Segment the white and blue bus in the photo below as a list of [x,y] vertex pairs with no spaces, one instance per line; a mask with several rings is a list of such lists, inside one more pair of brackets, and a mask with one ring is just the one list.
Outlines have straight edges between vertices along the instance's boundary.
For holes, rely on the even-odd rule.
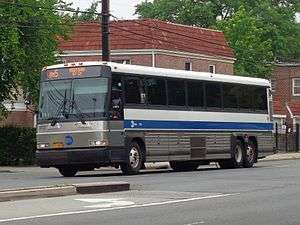
[[114,166],[121,169],[125,174],[136,174],[142,169],[145,162],[169,162],[172,169],[179,171],[197,169],[199,165],[204,165],[213,162],[218,162],[221,168],[252,167],[257,160],[274,153],[273,144],[270,84],[268,80],[256,78],[167,69],[102,62],[85,62],[49,66],[42,71],[37,132],[37,159],[40,167],[56,167],[63,176],[73,176],[79,171],[86,171],[105,166]]

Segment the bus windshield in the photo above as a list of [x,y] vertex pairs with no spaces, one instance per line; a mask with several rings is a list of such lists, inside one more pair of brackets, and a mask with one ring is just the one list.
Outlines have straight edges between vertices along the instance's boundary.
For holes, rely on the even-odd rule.
[[39,120],[45,120],[47,121],[56,120],[62,121],[78,119],[82,121],[91,118],[102,118],[106,116],[106,109],[108,89],[108,78],[97,77],[95,78],[91,78],[60,80],[46,81],[41,84],[39,112]]

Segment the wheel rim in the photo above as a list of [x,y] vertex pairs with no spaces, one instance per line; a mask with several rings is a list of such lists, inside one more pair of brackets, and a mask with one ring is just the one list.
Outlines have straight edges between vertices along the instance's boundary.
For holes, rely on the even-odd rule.
[[248,161],[251,162],[254,160],[254,148],[253,150],[252,146],[248,145],[247,148],[246,153]]
[[236,146],[235,151],[235,160],[238,164],[239,163],[242,161],[242,150],[240,146]]
[[132,168],[136,168],[139,164],[140,160],[140,157],[138,149],[136,147],[132,147],[130,151],[129,158],[130,164]]

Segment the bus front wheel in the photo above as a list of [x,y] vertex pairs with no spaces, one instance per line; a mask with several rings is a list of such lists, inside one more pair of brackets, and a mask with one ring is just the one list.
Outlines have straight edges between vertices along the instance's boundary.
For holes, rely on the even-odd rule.
[[122,172],[125,174],[129,175],[138,174],[143,164],[143,162],[141,148],[137,142],[131,142],[128,148],[126,155],[127,158],[126,159],[127,162],[123,163],[120,164]]
[[58,169],[60,174],[65,177],[74,177],[78,171],[78,169],[74,167],[59,167]]

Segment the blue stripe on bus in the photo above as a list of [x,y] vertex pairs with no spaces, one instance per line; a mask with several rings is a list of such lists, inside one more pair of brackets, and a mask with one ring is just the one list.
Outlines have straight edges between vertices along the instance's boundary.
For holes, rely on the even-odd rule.
[[182,130],[180,129],[188,130],[188,129],[192,130],[196,129],[203,130],[273,130],[273,123],[255,123],[233,122],[217,122],[195,121],[169,121],[147,120],[124,120],[124,128],[139,129],[175,129]]

